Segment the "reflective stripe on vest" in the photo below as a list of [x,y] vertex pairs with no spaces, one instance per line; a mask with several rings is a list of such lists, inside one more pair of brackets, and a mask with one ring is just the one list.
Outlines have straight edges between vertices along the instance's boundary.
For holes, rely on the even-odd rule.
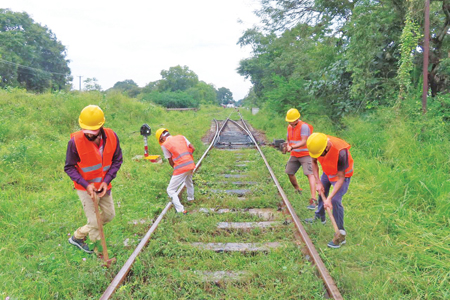
[[188,162],[178,165],[175,167],[174,166],[174,170],[176,170],[188,165],[193,164],[194,164],[194,161],[188,161]]
[[173,175],[178,175],[194,169],[195,169],[195,165],[193,157],[186,142],[186,139],[181,134],[176,136],[172,136],[166,139],[166,140],[162,145],[170,152],[172,156],[172,160],[174,164],[174,168]]
[[178,157],[172,159],[174,162],[181,158],[183,156],[187,155],[191,155],[191,153],[189,152],[185,152],[180,154],[177,156]]
[[333,182],[337,181],[338,164],[339,156],[339,152],[344,149],[347,149],[348,155],[348,166],[344,173],[345,177],[352,177],[354,169],[354,164],[353,159],[349,150],[351,147],[348,143],[341,139],[331,136],[327,136],[331,143],[331,147],[325,156],[318,157],[318,161],[320,162],[323,172],[327,175],[329,180]]
[[102,166],[102,164],[98,164],[93,166],[81,168],[82,171],[85,172],[89,172],[97,170],[101,168]]
[[[79,131],[71,134],[71,136],[74,140],[77,152],[80,160],[75,167],[82,177],[89,183],[94,183],[96,188],[99,188],[102,181],[111,166],[113,157],[117,147],[117,139],[115,134],[110,128],[103,128],[104,135],[103,155],[99,150],[99,149],[95,143],[90,141],[85,137],[83,132]],[[77,190],[86,190],[83,186],[75,182],[74,185]],[[108,185],[108,191],[111,187],[111,184]]]
[[94,183],[102,182],[102,177],[98,177],[93,179],[87,180],[89,183],[95,182]]
[[[344,174],[347,175],[351,173],[353,173],[353,167],[352,169],[345,172]],[[328,175],[329,179],[331,179],[337,177],[337,175]]]
[[[297,145],[302,142],[301,141],[301,129],[304,124],[308,126],[310,130],[311,135],[313,131],[313,127],[309,124],[306,123],[302,121],[299,121],[297,125],[294,128],[290,125],[288,125],[288,135],[287,133],[289,144],[291,147]],[[299,148],[292,149],[291,152],[291,156],[300,157],[309,156],[309,152],[307,148],[306,143],[305,145]]]

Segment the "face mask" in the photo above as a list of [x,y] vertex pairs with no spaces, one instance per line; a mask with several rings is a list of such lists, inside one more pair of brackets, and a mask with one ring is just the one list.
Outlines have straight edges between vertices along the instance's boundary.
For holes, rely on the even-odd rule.
[[86,134],[84,134],[87,139],[92,142],[95,141],[100,134],[100,131],[97,135],[93,136],[89,136]]

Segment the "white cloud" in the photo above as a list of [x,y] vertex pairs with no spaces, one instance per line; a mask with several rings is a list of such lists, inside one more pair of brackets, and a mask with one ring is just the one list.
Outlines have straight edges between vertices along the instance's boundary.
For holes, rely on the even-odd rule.
[[[79,75],[83,79],[95,77],[104,90],[112,87],[116,82],[131,79],[141,86],[161,78],[160,71],[178,65],[187,66],[198,75],[200,80],[213,84],[217,87],[228,87],[233,93],[235,100],[243,99],[251,85],[249,81],[238,75],[236,71],[240,60],[249,56],[250,49],[242,49],[236,44],[243,31],[253,26],[257,19],[253,12],[258,6],[258,0],[233,0],[223,1],[201,0],[144,1],[130,0],[121,2],[101,0],[81,0],[74,2],[55,0],[2,0],[2,7],[21,12],[25,11],[38,23],[46,26],[54,32],[59,41],[67,47],[67,58],[71,60],[70,66],[74,80],[74,87],[78,88]],[[243,20],[242,24],[238,23],[238,19]]]

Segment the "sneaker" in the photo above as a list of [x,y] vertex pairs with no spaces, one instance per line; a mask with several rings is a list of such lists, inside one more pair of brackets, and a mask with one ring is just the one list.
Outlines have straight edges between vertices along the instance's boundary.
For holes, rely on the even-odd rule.
[[194,201],[196,199],[192,198],[189,198],[188,196],[187,201]]
[[327,244],[328,247],[333,248],[340,248],[340,246],[346,243],[346,235],[344,230],[340,230],[340,232],[335,234],[334,238]]
[[327,219],[323,218],[324,219],[315,217],[313,218],[304,219],[304,222],[310,224],[312,224],[320,220],[322,224],[326,224],[326,220]]
[[90,254],[94,252],[90,250],[88,245],[85,243],[85,239],[77,239],[73,237],[75,236],[71,236],[68,241],[69,241],[69,243],[77,247],[83,251]]
[[304,191],[300,188],[297,190],[295,191],[300,195],[302,195],[302,191]]
[[187,215],[188,213],[186,209],[184,212],[183,210],[183,215]]
[[315,210],[316,209],[317,201],[316,199],[312,198],[311,198],[308,207],[307,205],[307,209],[311,210]]

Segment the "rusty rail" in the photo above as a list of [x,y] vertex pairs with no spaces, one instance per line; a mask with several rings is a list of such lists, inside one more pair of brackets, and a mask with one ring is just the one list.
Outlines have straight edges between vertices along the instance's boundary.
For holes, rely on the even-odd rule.
[[[317,267],[320,275],[324,282],[329,295],[334,299],[343,299],[332,278],[329,274],[325,266],[313,244],[301,223],[292,206],[287,198],[267,160],[251,132],[248,128],[240,113],[238,112],[241,120],[245,127],[230,119],[231,114],[225,121],[219,130],[217,120],[213,119],[216,123],[216,132],[212,141],[207,149],[197,163],[194,172],[196,172],[200,166],[203,160],[214,145],[221,132],[228,121],[233,122],[249,135],[263,159],[282,198],[306,247],[308,253]],[[125,279],[138,255],[147,244],[164,216],[171,207],[173,203],[169,202],[148,231],[137,247],[102,295],[100,299],[110,299],[111,296],[122,283]],[[177,191],[178,195],[184,190],[184,183]]]
[[296,227],[299,232],[302,239],[305,244],[308,253],[312,259],[317,268],[320,275],[323,280],[328,293],[331,298],[336,299],[343,299],[335,283],[324,264],[307,233],[302,224],[300,220],[278,181],[274,173],[267,160],[250,130],[248,128],[240,113],[238,112],[241,120],[245,127],[244,129],[240,124],[232,120],[231,121],[233,122],[244,130],[250,137],[255,144],[269,171],[273,180],[277,187],[279,193],[291,216]]
[[[152,235],[167,212],[172,206],[172,202],[168,202],[168,203],[164,209],[155,221],[144,237],[138,245],[115,277],[100,298],[102,300],[110,299],[112,295],[125,279],[137,257],[149,241]],[[225,125],[229,119],[229,116],[219,130],[217,120],[213,120],[216,122],[216,132],[212,141],[209,146],[200,159],[197,163],[194,172],[196,172],[204,159],[216,141],[222,130]],[[184,188],[184,184],[177,190],[177,194],[180,194]]]

